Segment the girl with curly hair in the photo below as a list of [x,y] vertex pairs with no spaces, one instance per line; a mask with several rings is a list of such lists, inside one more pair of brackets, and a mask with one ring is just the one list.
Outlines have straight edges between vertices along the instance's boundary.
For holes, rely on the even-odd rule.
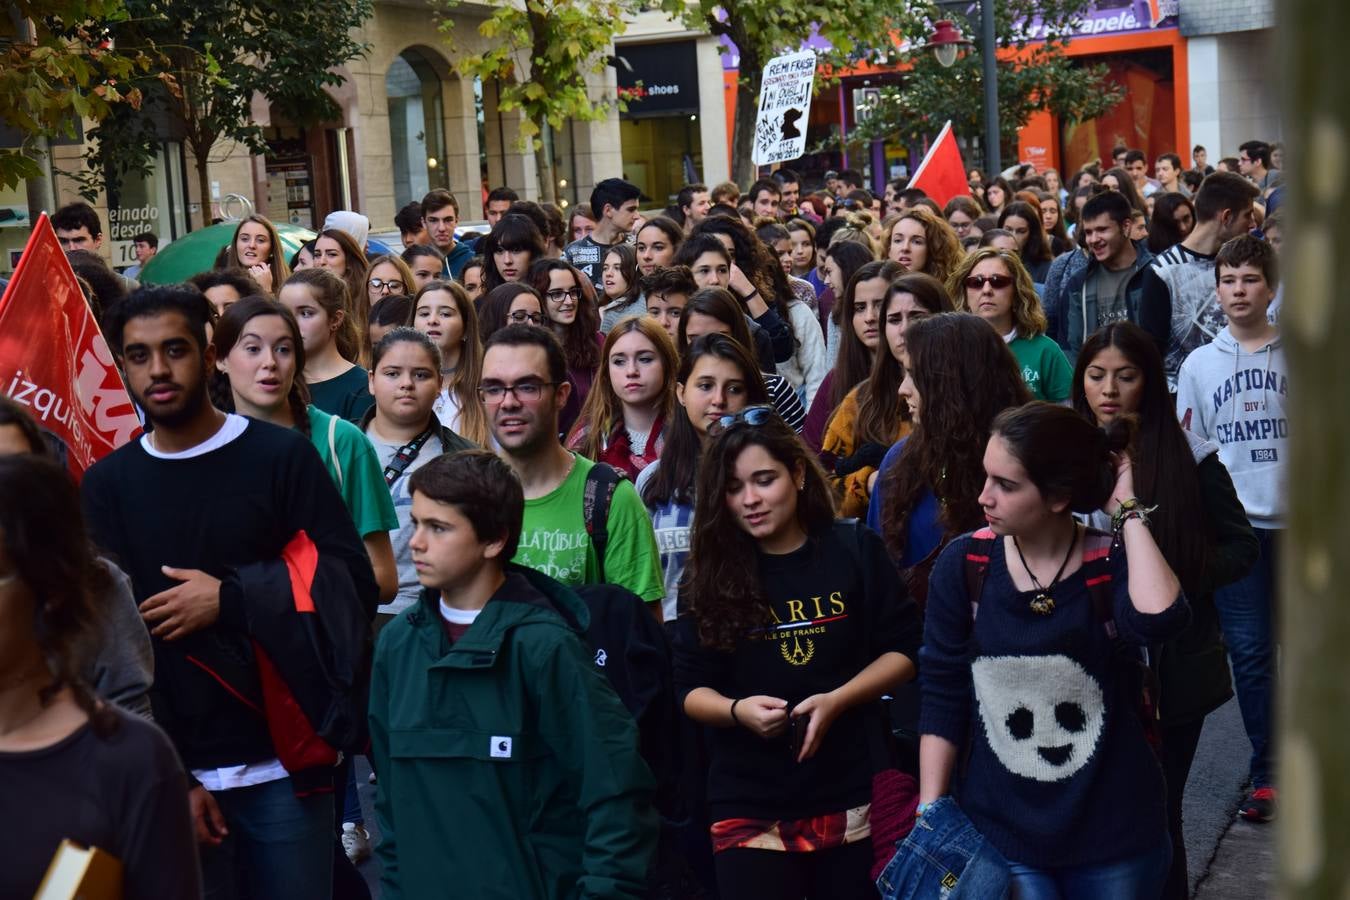
[[1046,335],[1047,320],[1029,274],[1017,252],[986,246],[970,254],[952,274],[948,286],[960,309],[980,316],[1004,339],[1017,359],[1026,383],[1034,398],[1060,404],[1067,401],[1071,392],[1072,367],[1057,343]]
[[675,681],[686,714],[706,727],[708,754],[707,796],[718,888],[724,897],[801,898],[875,898],[871,876],[872,742],[879,698],[914,677],[919,618],[877,536],[856,522],[836,521],[831,487],[809,450],[768,406],[753,406],[714,421],[699,477],[691,552],[683,588],[691,605],[675,626]]
[[888,218],[883,224],[886,258],[900,263],[908,272],[922,272],[944,282],[963,256],[960,240],[955,231],[943,218],[924,206],[915,206]]

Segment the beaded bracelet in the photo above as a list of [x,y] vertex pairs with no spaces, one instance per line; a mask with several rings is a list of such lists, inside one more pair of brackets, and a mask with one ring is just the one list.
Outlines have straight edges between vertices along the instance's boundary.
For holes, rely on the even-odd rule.
[[1148,527],[1150,523],[1150,515],[1160,508],[1156,505],[1146,508],[1138,498],[1129,498],[1121,503],[1117,511],[1112,518],[1112,532],[1118,536],[1122,531],[1125,523],[1131,519],[1139,519]]

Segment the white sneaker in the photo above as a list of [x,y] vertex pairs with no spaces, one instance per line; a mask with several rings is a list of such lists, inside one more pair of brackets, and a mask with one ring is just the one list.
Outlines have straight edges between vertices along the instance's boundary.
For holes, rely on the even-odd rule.
[[341,840],[345,852],[350,861],[354,864],[360,863],[371,856],[370,835],[364,827],[355,823],[348,822],[343,824]]

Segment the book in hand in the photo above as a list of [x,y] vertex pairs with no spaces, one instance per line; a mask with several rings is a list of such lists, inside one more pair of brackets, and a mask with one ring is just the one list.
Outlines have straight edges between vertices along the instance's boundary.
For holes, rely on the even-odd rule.
[[86,848],[66,838],[61,842],[33,899],[38,900],[123,900],[123,864],[110,854],[96,847]]

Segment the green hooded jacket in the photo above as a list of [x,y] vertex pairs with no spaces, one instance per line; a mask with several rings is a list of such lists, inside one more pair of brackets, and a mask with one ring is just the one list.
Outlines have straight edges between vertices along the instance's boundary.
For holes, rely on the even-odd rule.
[[582,633],[590,616],[574,591],[533,570],[508,565],[507,578],[460,640],[452,646],[442,624],[437,594],[429,591],[382,630],[374,658],[369,713],[373,764],[380,777],[376,810],[382,838],[377,850],[383,864],[382,887],[384,900],[460,897],[476,900],[536,900],[645,897],[648,867],[656,844],[658,821],[652,802],[654,780],[639,754],[637,726],[596,667]]

